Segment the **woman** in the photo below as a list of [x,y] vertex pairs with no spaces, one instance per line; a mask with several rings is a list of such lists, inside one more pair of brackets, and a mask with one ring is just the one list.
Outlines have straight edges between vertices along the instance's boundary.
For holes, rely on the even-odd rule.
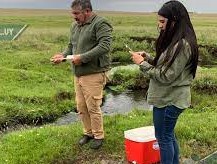
[[161,160],[161,164],[179,164],[179,148],[174,134],[174,130],[178,117],[183,111],[185,109],[189,107],[191,103],[190,85],[195,76],[198,62],[198,47],[195,33],[187,11],[183,4],[177,1],[170,1],[165,3],[158,12],[158,26],[160,30],[160,34],[156,42],[156,55],[153,60],[146,52],[130,52],[132,56],[132,59],[135,63],[140,65],[140,70],[144,72],[150,79],[150,81],[147,100],[149,104],[153,105],[153,119],[155,130],[155,135],[160,147]]

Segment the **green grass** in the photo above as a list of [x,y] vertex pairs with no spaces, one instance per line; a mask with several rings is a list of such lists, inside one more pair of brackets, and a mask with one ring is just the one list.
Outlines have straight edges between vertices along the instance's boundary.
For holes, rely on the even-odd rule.
[[210,94],[217,93],[217,71],[216,67],[210,68],[203,68],[199,67],[197,71],[196,79],[194,80],[192,88],[195,90],[208,94]]
[[[52,161],[62,161],[67,160],[69,157],[71,161],[77,161],[80,155],[86,156],[87,159],[94,160],[95,155],[91,153],[98,153],[85,146],[82,150],[78,147],[77,142],[81,134],[81,127],[80,123],[76,123],[71,125],[65,126],[46,126],[39,128],[35,128],[28,130],[21,131],[8,134],[1,137],[0,143],[0,158],[2,163],[14,164],[17,163],[29,163],[34,164],[38,163],[45,164],[52,163]],[[150,113],[132,113],[129,120],[127,116],[122,116],[118,115],[111,117],[107,117],[105,122],[106,135],[107,139],[106,140],[103,148],[100,152],[104,154],[110,154],[114,156],[121,156],[121,159],[124,155],[123,135],[123,131],[127,129],[134,128],[142,124],[147,124],[145,125],[151,124]],[[133,123],[138,116],[141,118],[147,118],[145,119],[140,119],[140,121]]]
[[67,43],[68,38],[67,36],[68,30],[67,30],[71,22],[66,16],[48,15],[47,16],[37,15],[29,16],[30,13],[22,17],[13,15],[7,16],[1,16],[0,19],[3,23],[17,23],[21,22],[29,25],[18,40],[5,42],[0,42],[1,49],[0,52],[0,77],[1,75],[0,84],[1,88],[0,93],[0,107],[1,111],[0,124],[2,125],[6,123],[10,126],[19,123],[35,124],[35,122],[40,123],[54,120],[65,113],[71,111],[75,108],[74,98],[74,93],[73,78],[71,70],[71,65],[68,61],[59,65],[52,65],[49,58],[54,54],[62,51],[64,47],[63,45]]
[[[47,43],[43,43],[36,40],[32,41],[27,39],[25,40],[10,42],[0,43],[2,45],[6,45],[0,52],[1,59],[0,60],[1,64],[0,69],[1,77],[0,84],[1,88],[0,93],[0,107],[3,112],[3,117],[0,118],[0,123],[3,124],[7,121],[10,126],[17,119],[24,123],[30,123],[42,116],[46,120],[51,121],[64,113],[74,108],[72,97],[74,95],[73,86],[73,79],[71,75],[71,68],[70,63],[67,62],[60,65],[52,65],[49,60],[52,54],[51,50],[52,46]],[[49,119],[49,114],[54,116]],[[61,96],[63,95],[69,95],[67,96]]]

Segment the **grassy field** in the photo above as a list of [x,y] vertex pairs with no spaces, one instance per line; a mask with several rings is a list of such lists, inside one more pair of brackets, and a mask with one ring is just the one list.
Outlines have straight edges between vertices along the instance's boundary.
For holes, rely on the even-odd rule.
[[[44,125],[75,109],[74,94],[73,77],[71,73],[71,66],[69,62],[62,63],[59,65],[52,65],[49,60],[54,53],[62,51],[67,43],[71,18],[68,11],[64,10],[15,10],[0,9],[0,23],[28,24],[28,27],[16,41],[0,42],[0,121],[2,133],[8,126],[16,126],[17,124],[28,125],[42,125],[39,127],[23,129],[13,132],[0,134],[0,164],[21,164],[86,163],[99,163],[103,159],[124,160],[124,144],[123,131],[129,129],[143,126],[152,125],[152,113],[135,110],[127,115],[121,115],[105,117],[106,140],[102,149],[96,152],[89,149],[88,146],[81,148],[77,146],[77,141],[82,133],[80,123],[64,126],[58,126]],[[191,14],[192,21],[198,38],[198,42],[200,46],[200,60],[201,66],[198,70],[197,76],[192,87],[193,91],[193,104],[192,108],[186,110],[181,117],[177,127],[177,134],[181,148],[181,158],[189,158],[195,156],[199,159],[209,154],[217,149],[217,136],[216,131],[217,127],[216,123],[217,117],[217,104],[216,100],[217,96],[217,34],[217,14]],[[127,64],[131,63],[129,54],[122,43],[127,43],[135,50],[145,50],[154,54],[154,44],[153,40],[157,37],[158,33],[156,29],[156,17],[155,13],[133,13],[111,12],[97,12],[98,14],[106,17],[112,24],[114,28],[113,36],[112,61]],[[209,67],[203,67],[203,65],[209,65]],[[130,73],[127,70],[125,74]]]

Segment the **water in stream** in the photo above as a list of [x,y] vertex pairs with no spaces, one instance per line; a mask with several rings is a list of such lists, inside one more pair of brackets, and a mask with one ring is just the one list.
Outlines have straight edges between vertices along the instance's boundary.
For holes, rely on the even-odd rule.
[[[138,90],[140,91],[127,91],[120,94],[115,93],[110,91],[106,96],[102,106],[101,108],[103,112],[104,115],[123,114],[125,114],[133,110],[133,109],[148,110],[152,110],[152,107],[146,103],[146,92],[142,90]],[[59,125],[63,125],[71,123],[79,120],[77,113],[73,112],[71,112],[58,119],[55,123],[55,124]]]
[[116,94],[112,92],[109,92],[107,96],[106,94],[105,102],[103,104],[102,109],[103,113],[108,115],[117,114],[123,114],[127,113],[136,108],[136,109],[147,110],[151,110],[152,108],[151,106],[147,104],[146,99],[146,92],[141,90],[142,91],[138,90],[139,91],[127,91],[120,94]]

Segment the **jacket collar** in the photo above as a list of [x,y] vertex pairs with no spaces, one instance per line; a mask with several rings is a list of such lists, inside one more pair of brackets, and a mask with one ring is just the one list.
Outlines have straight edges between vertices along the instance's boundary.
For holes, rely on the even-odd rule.
[[94,13],[86,20],[87,21],[80,26],[84,26],[86,24],[91,24],[93,20],[96,16],[96,14]]

